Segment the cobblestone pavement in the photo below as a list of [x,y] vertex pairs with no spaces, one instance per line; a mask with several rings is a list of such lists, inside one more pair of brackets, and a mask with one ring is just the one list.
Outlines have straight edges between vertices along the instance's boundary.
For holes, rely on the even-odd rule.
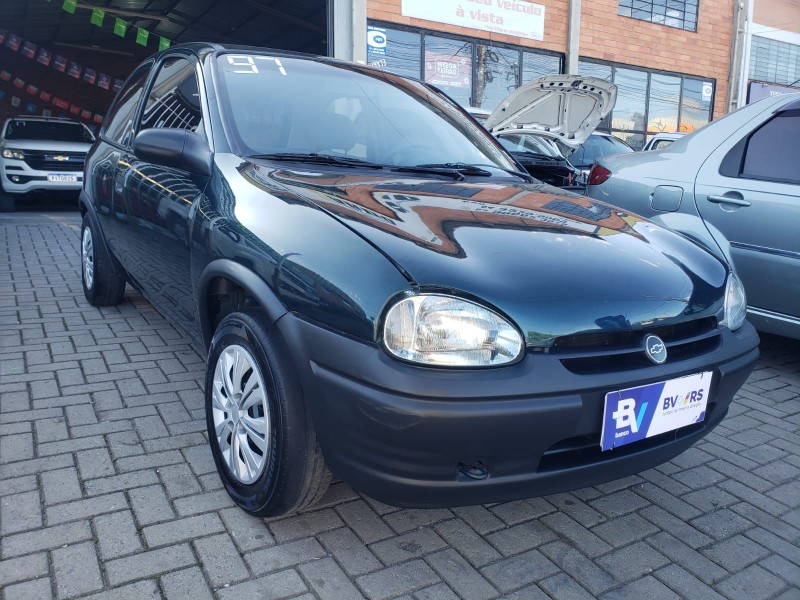
[[204,362],[181,334],[130,288],[121,306],[100,311],[84,302],[79,275],[77,215],[0,215],[0,586],[3,600],[85,597],[119,599],[160,597],[199,600],[204,598],[439,599],[537,598],[729,599],[800,599],[800,343],[777,337],[764,337],[760,362],[721,427],[674,461],[636,476],[570,493],[503,504],[439,510],[403,510],[376,503],[337,482],[317,509],[281,520],[254,519],[235,507],[220,485],[205,438],[201,386]]

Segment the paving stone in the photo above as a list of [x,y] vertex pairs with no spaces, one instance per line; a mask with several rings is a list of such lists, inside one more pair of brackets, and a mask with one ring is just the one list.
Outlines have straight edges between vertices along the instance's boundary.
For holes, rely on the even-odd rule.
[[407,594],[399,597],[395,600],[461,600],[451,589],[446,583],[440,583],[429,587],[418,590],[412,594]]
[[557,534],[567,539],[581,551],[590,557],[596,557],[611,550],[611,546],[596,535],[563,513],[555,513],[544,517],[540,520],[549,527]]
[[585,527],[590,528],[603,522],[606,521],[606,517],[601,513],[582,501],[571,493],[565,493],[545,497],[548,501],[562,512],[570,517]]
[[568,574],[586,589],[596,596],[602,592],[612,587],[615,582],[613,577],[591,560],[575,549],[561,541],[556,541],[541,548],[542,553],[546,556],[564,572]]
[[78,467],[82,479],[91,479],[111,476],[115,474],[115,470],[111,456],[107,448],[98,448],[96,449],[81,451],[76,454],[77,457]]
[[604,523],[594,527],[591,531],[614,547],[618,547],[636,541],[640,540],[659,531],[657,527],[642,517],[637,514],[630,514]]
[[11,585],[5,588],[3,598],[6,600],[48,600],[53,598],[51,585],[51,581],[48,577]]
[[75,500],[82,497],[82,493],[77,471],[75,467],[69,467],[69,468],[46,472],[41,474],[41,480],[45,503],[48,505]]
[[192,472],[188,464],[183,462],[182,455],[179,464],[175,464],[163,467],[159,469],[159,475],[169,497],[172,499],[200,493],[202,490],[196,477]]
[[93,521],[97,537],[101,558],[105,561],[122,556],[141,551],[143,547],[131,511],[125,511],[94,517]]
[[423,528],[370,545],[370,551],[388,566],[414,558],[418,558],[445,547],[446,543],[438,536],[432,528]]
[[560,573],[541,581],[539,585],[553,598],[557,600],[593,600],[595,597],[578,584],[575,580],[565,573]]
[[357,578],[358,584],[369,598],[373,600],[384,600],[428,586],[438,582],[439,578],[433,570],[422,560],[414,560],[367,575]]
[[648,538],[647,542],[657,550],[685,569],[699,578],[706,584],[710,585],[726,576],[726,563],[718,561],[713,562],[675,537],[665,532],[661,532]]
[[780,577],[796,590],[800,590],[800,566],[790,562],[782,557],[775,555],[771,555],[760,562],[759,565],[768,571]]
[[5,535],[33,529],[42,526],[42,516],[40,502],[40,496],[38,490],[5,496],[0,501],[0,533]]
[[52,470],[73,466],[74,462],[72,456],[68,454],[67,455],[38,458],[0,465],[0,480],[19,477],[32,474],[36,474]]
[[336,508],[338,513],[344,521],[359,537],[363,542],[368,544],[377,541],[390,537],[394,535],[392,530],[378,516],[373,509],[362,500],[345,504]]
[[148,599],[157,600],[161,597],[156,584],[152,579],[147,581],[142,581],[108,590],[83,598],[82,600],[146,600]]
[[706,514],[691,521],[692,525],[707,534],[718,540],[725,539],[753,527],[752,523],[729,509],[722,509]]
[[128,494],[136,519],[140,527],[175,518],[175,515],[163,490],[160,485],[131,489]]
[[461,519],[471,527],[480,535],[484,535],[505,527],[505,523],[498,518],[490,511],[486,508],[482,506],[469,506],[467,507],[459,507],[452,509]]
[[274,540],[263,520],[248,514],[236,507],[218,511],[225,525],[226,529],[241,552],[245,552],[274,545]]
[[597,560],[598,564],[620,581],[628,581],[640,577],[668,564],[670,560],[642,541],[637,543],[624,547],[602,557]]
[[307,590],[306,586],[298,574],[293,569],[284,571],[235,585],[218,591],[218,600],[241,600],[245,598],[257,598],[261,600],[276,600],[293,597]]
[[589,502],[590,506],[603,514],[608,518],[612,518],[624,515],[647,506],[649,502],[630,490],[626,489],[612,494],[606,495]]
[[317,540],[313,538],[308,538],[303,540],[299,540],[256,551],[245,555],[245,559],[249,567],[254,574],[259,575],[291,567],[303,562],[320,558],[326,553]]
[[93,542],[86,542],[79,544],[56,549],[52,551],[53,571],[55,575],[57,594],[60,599],[84,594],[102,589],[103,583]]
[[693,600],[725,600],[722,596],[717,593],[705,583],[678,565],[672,564],[656,571],[653,575],[665,585],[685,598]]
[[149,486],[159,483],[158,475],[153,471],[139,471],[85,481],[85,488],[88,496],[94,496],[108,494],[114,492],[127,490],[129,491],[135,488]]
[[662,530],[669,532],[689,546],[696,549],[712,542],[712,538],[700,531],[696,528],[675,517],[659,507],[655,506],[644,508],[639,514],[658,527]]
[[0,547],[2,547],[2,555],[4,559],[43,550],[53,549],[63,545],[75,543],[91,539],[92,536],[88,521],[80,521],[57,526],[38,529],[23,533],[5,536],[0,541]]
[[501,558],[502,555],[471,527],[460,519],[451,519],[436,525],[436,530],[442,538],[477,568],[484,566]]
[[725,596],[733,600],[765,600],[775,595],[787,585],[782,580],[764,569],[758,565],[752,565],[746,569],[735,574],[717,585],[717,589]]
[[110,585],[115,586],[135,580],[150,577],[195,564],[196,560],[188,544],[180,544],[141,553],[105,562],[105,569]]
[[557,567],[536,548],[527,552],[499,561],[481,569],[481,573],[498,589],[502,592],[507,592],[522,586],[542,579],[559,571]]
[[497,516],[507,525],[513,525],[538,518],[544,515],[555,511],[555,507],[542,498],[533,498],[533,499],[513,501],[496,505],[491,508],[491,512]]
[[10,495],[18,494],[23,492],[34,491],[38,489],[38,485],[35,476],[31,475],[4,480],[0,480],[0,498]]
[[360,600],[364,598],[340,567],[330,557],[299,566],[299,570],[319,597],[323,600]]
[[228,534],[223,534],[197,539],[193,543],[211,585],[216,588],[229,585],[249,578],[248,570],[239,553]]
[[487,600],[498,596],[497,590],[471,565],[457,552],[452,549],[447,549],[427,556],[427,562],[448,585],[453,590],[464,600]]
[[31,554],[17,558],[4,558],[0,563],[0,589],[5,587],[15,582],[30,579],[48,574],[48,556],[44,553]]
[[647,599],[670,600],[684,600],[678,595],[652,576],[648,576],[632,582],[622,587],[611,591],[601,596],[601,600],[638,600]]
[[217,510],[234,506],[234,502],[225,491],[221,490],[203,494],[199,494],[181,498],[175,500],[174,505],[177,512],[181,517],[187,516],[210,511]]
[[278,542],[317,535],[318,533],[340,527],[344,524],[341,519],[333,509],[324,509],[297,515],[289,518],[270,522],[269,527],[273,535]]
[[454,517],[453,513],[447,509],[404,509],[384,515],[383,519],[396,533],[403,533],[419,527],[430,525]]
[[322,533],[318,538],[329,554],[333,556],[349,576],[353,577],[377,570],[384,566],[381,563],[358,537],[348,528],[341,528],[336,530]]
[[549,528],[537,521],[529,521],[490,534],[485,538],[505,556],[516,554],[552,541],[557,538],[556,534]]
[[160,579],[164,595],[169,600],[183,600],[187,599],[198,600],[212,600],[213,596],[212,591],[204,579],[202,571],[197,567],[193,567],[162,575]]
[[52,525],[88,518],[101,514],[111,512],[115,512],[122,509],[128,508],[128,503],[124,495],[118,492],[113,494],[75,501],[45,508],[48,525]]
[[747,566],[769,555],[769,551],[763,547],[743,535],[736,535],[700,551],[706,556],[732,573],[738,572]]

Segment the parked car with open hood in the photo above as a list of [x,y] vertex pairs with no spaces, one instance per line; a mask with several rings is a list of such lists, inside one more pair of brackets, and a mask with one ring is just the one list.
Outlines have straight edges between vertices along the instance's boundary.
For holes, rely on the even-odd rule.
[[800,339],[800,168],[800,94],[789,94],[762,100],[747,106],[678,139],[663,150],[601,158],[590,175],[588,194],[595,199],[607,201],[676,229],[718,252],[723,252],[735,267],[747,291],[749,319],[761,330]]
[[529,82],[508,95],[485,121],[484,125],[518,161],[532,175],[540,180],[558,187],[582,191],[585,185],[586,178],[572,160],[573,153],[584,154],[583,145],[613,108],[616,101],[617,89],[613,83],[597,78],[572,75],[547,75]]
[[242,508],[257,515],[278,515],[310,505],[326,490],[330,471],[370,496],[400,506],[440,506],[502,501],[588,486],[652,467],[679,454],[717,425],[757,359],[757,334],[744,320],[744,292],[725,262],[685,238],[607,204],[559,192],[521,172],[501,145],[445,96],[423,82],[332,59],[262,49],[195,44],[170,48],[137,68],[120,91],[88,160],[81,202],[83,286],[86,297],[95,306],[118,303],[130,282],[161,312],[195,338],[207,358],[205,397],[209,443],[223,486]]

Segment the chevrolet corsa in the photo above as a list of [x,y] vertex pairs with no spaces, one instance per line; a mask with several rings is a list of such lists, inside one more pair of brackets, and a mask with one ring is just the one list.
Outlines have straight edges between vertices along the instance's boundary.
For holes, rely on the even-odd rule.
[[205,398],[209,442],[221,480],[239,506],[256,515],[278,515],[308,507],[326,491],[331,472],[364,493],[393,505],[420,507],[497,502],[579,488],[638,472],[675,457],[719,424],[757,357],[757,334],[744,320],[746,303],[741,284],[725,263],[685,238],[607,204],[561,192],[531,179],[493,138],[451,100],[429,85],[368,67],[323,58],[251,48],[193,44],[161,52],[136,69],[121,90],[88,157],[80,203],[82,270],[85,297],[96,307],[119,303],[129,282],[170,321],[181,326],[207,355]]

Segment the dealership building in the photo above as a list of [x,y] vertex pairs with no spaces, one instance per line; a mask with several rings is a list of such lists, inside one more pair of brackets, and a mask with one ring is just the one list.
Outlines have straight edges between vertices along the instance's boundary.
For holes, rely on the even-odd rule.
[[465,107],[493,110],[507,94],[528,81],[547,74],[572,73],[612,80],[619,93],[615,109],[600,127],[640,148],[653,132],[690,131],[744,103],[754,87],[769,84],[788,90],[800,76],[800,10],[798,0],[515,0],[192,0],[127,0],[123,10],[110,0],[79,2],[75,0],[3,0],[0,9],[0,118],[21,113],[71,116],[97,127],[122,81],[137,63],[157,50],[176,43],[203,40],[252,45],[330,55],[371,65],[432,82]]

